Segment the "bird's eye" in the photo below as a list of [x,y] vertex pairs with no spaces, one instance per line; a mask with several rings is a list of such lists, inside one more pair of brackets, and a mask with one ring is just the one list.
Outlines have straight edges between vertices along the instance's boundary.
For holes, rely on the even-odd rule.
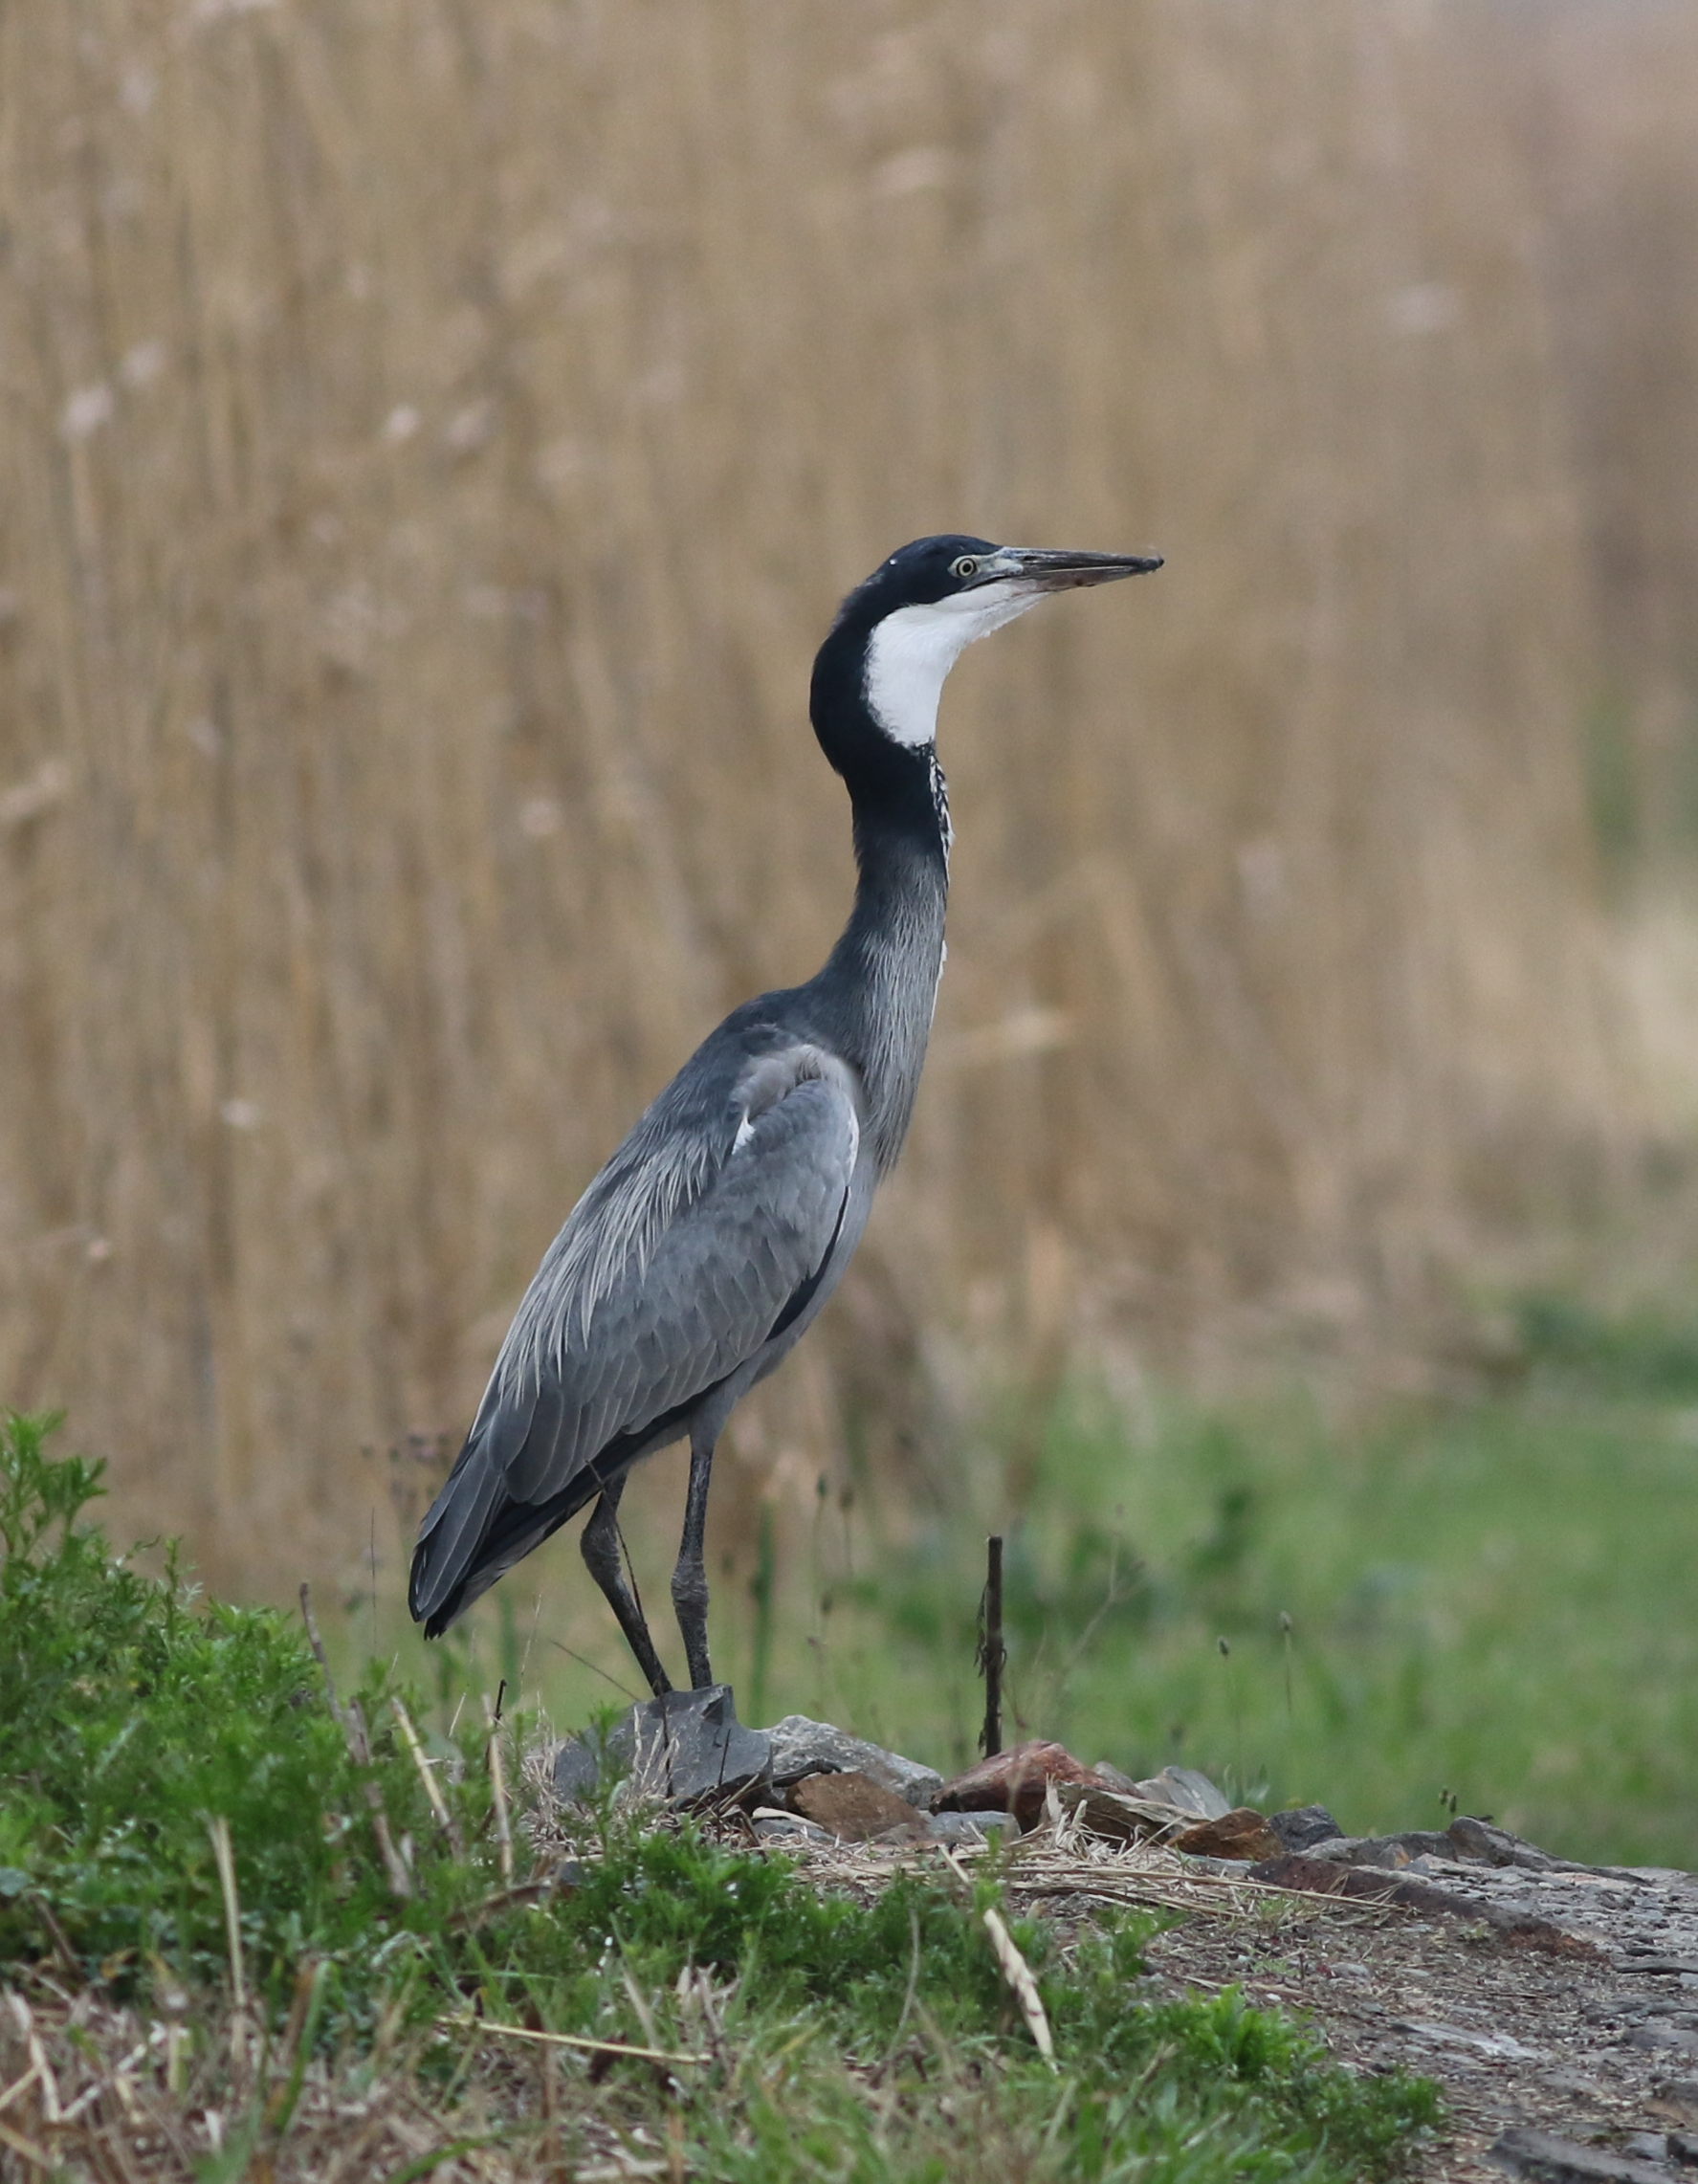
[[979,560],[971,556],[960,556],[951,565],[950,573],[959,580],[967,581],[978,573],[980,565]]

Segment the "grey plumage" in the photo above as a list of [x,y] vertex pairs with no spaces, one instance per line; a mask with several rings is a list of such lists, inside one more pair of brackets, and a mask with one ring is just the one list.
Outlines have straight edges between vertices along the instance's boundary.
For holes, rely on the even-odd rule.
[[[520,1303],[460,1460],[421,1532],[413,1610],[430,1625],[459,1611],[639,1457],[685,1430],[687,1407],[713,1393],[737,1395],[779,1362],[827,1296],[864,1226],[873,1182],[861,1148],[863,1094],[842,1058],[768,1024],[733,1021],[717,1031],[649,1110],[568,1218]],[[518,1522],[470,1578],[458,1570],[463,1541],[487,1524],[494,1489],[514,1508]],[[596,1463],[612,1446],[617,1465]]]
[[582,1550],[654,1690],[670,1688],[620,1557],[616,1512],[629,1468],[645,1455],[688,1434],[692,1452],[685,1529],[672,1590],[694,1684],[709,1682],[703,1532],[715,1442],[737,1401],[786,1355],[828,1299],[862,1235],[877,1183],[898,1156],[914,1108],[941,970],[950,833],[946,790],[931,740],[937,693],[960,646],[1055,590],[1158,566],[1152,557],[1069,556],[944,537],[905,547],[849,598],[815,664],[811,714],[820,743],[850,792],[859,879],[853,914],[825,967],[804,985],[764,996],[728,1016],[655,1100],[568,1217],[520,1303],[460,1457],[420,1529],[408,1591],[412,1614],[435,1636],[520,1558],[593,1501]]

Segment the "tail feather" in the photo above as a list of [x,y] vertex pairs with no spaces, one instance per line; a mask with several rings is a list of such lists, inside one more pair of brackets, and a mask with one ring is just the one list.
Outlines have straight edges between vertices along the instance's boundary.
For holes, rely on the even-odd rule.
[[488,1398],[448,1479],[423,1521],[409,1569],[408,1604],[413,1620],[424,1623],[427,1637],[438,1637],[497,1578],[592,1499],[603,1484],[593,1467],[577,1473],[561,1491],[534,1503],[508,1490],[517,1467],[522,1472],[527,1456],[544,1458],[560,1430],[560,1403],[527,1401],[520,1405]]
[[425,1622],[428,1637],[439,1636],[469,1602],[467,1584],[498,1503],[503,1499],[500,1468],[489,1462],[479,1435],[474,1430],[421,1527],[409,1573],[408,1604],[413,1620]]

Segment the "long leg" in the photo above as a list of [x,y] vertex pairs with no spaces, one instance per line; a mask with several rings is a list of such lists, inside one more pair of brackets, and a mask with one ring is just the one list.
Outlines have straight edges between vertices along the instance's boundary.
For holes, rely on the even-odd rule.
[[718,1421],[692,1431],[691,1459],[682,1543],[672,1579],[672,1595],[684,1645],[693,1688],[701,1689],[712,1684],[707,1629],[709,1590],[705,1566],[704,1539],[709,1490]]
[[581,1551],[587,1568],[606,1599],[646,1679],[656,1697],[673,1688],[658,1657],[638,1599],[626,1573],[617,1520],[618,1505],[628,1477],[622,1473],[605,1488],[582,1534]]

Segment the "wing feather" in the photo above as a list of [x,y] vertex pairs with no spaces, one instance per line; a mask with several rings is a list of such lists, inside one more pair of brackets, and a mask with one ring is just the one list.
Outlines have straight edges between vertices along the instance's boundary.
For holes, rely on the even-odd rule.
[[753,1057],[741,1056],[710,1086],[688,1070],[652,1108],[574,1209],[520,1303],[463,1452],[422,1527],[409,1588],[413,1611],[434,1631],[600,1489],[595,1459],[609,1448],[629,1451],[758,1357],[817,1285],[840,1232],[860,1153],[859,1086],[842,1062],[813,1046],[796,1044]]

